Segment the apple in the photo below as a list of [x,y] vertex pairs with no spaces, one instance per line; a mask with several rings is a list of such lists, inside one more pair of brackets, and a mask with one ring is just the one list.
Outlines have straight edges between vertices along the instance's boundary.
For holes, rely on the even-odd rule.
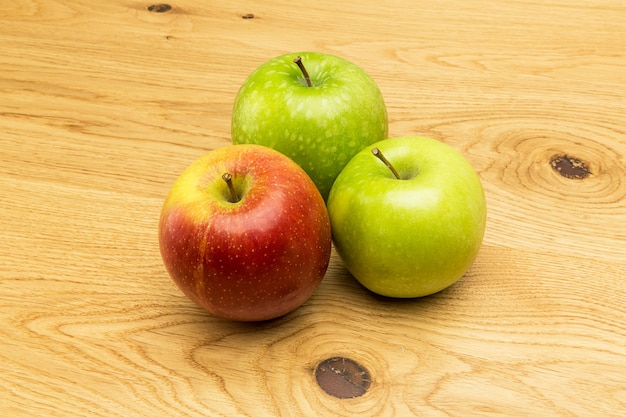
[[450,146],[431,138],[407,136],[384,140],[364,149],[352,158],[339,175],[332,188],[327,203],[335,248],[350,273],[364,286],[373,292],[387,297],[408,298],[426,296],[437,292],[453,284],[463,276],[475,260],[482,242],[486,223],[486,200],[479,177],[464,156]]
[[302,52],[275,57],[254,70],[241,87],[236,97],[232,113],[231,137],[234,144],[253,143],[268,146],[288,156],[302,167],[312,179],[325,200],[336,177],[351,157],[366,146],[386,138],[388,131],[387,111],[381,92],[370,76],[358,66],[338,56],[312,52]]
[[332,242],[329,220],[324,201],[314,183],[297,164],[279,152],[263,146],[250,144],[228,146],[210,151],[191,164],[173,184],[163,204],[159,225],[159,244],[163,262],[172,279],[186,296],[216,316],[237,321],[258,321],[272,319],[293,311],[310,297],[321,282],[329,263]]

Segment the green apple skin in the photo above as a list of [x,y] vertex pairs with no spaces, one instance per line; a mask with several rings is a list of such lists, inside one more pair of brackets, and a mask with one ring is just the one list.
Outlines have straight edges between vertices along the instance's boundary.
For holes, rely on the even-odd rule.
[[[302,167],[316,184],[325,200],[336,177],[348,161],[358,152],[366,146],[386,138],[388,133],[387,110],[381,93],[377,85],[365,71],[356,65],[337,56],[313,52],[303,52],[283,55],[270,60],[256,69],[243,84],[236,97],[232,114],[231,136],[234,144],[253,143],[268,146],[288,156]],[[300,56],[312,82],[312,87],[308,87],[302,72],[293,60]]]
[[[273,319],[293,311],[309,298],[322,281],[329,263],[331,251],[331,231],[325,203],[315,185],[301,167],[279,152],[259,145],[235,145],[212,150],[191,164],[178,178],[171,188],[163,204],[159,225],[159,245],[164,264],[172,279],[186,296],[216,316],[235,321],[257,321]],[[234,203],[227,184],[221,176],[229,172],[239,200]]]
[[[335,248],[349,271],[360,283],[373,292],[387,297],[406,298],[426,296],[442,290],[459,280],[473,264],[481,246],[486,224],[486,200],[480,179],[471,165],[457,150],[432,138],[406,136],[385,140],[367,147],[352,158],[335,181],[327,202]],[[371,152],[376,146],[399,173],[402,179],[397,179],[389,168]]]

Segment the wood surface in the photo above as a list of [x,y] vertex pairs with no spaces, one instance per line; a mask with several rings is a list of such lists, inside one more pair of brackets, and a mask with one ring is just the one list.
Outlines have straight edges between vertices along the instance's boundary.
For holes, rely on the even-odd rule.
[[[408,1],[322,1],[210,2],[178,0],[167,5],[140,1],[8,0],[0,8],[0,416],[476,416],[626,416],[626,3],[614,0]],[[358,285],[334,253],[327,276],[313,297],[291,315],[266,323],[240,324],[216,319],[186,299],[170,280],[161,262],[156,233],[161,204],[171,184],[186,166],[206,151],[230,144],[230,111],[238,89],[252,69],[278,54],[307,50],[337,54],[363,67],[379,85],[389,108],[390,136],[428,135],[451,145],[466,155],[483,180],[489,208],[486,237],[477,261],[463,279],[449,289],[428,298],[401,301],[376,297]],[[363,397],[337,399],[318,387],[314,374],[319,361],[336,356],[355,360],[370,372],[371,385]],[[565,177],[568,162],[586,166]],[[575,178],[586,169],[587,178]]]

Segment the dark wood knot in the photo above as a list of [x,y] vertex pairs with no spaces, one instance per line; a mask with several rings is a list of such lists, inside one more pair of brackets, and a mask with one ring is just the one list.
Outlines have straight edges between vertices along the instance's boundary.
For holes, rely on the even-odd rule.
[[169,12],[172,8],[172,6],[168,4],[151,4],[153,5],[148,6],[147,10],[151,12],[162,13]]
[[333,357],[320,362],[315,373],[316,380],[319,386],[328,394],[341,399],[359,397],[366,393],[371,383],[371,378],[369,372],[364,367],[353,360],[342,357]]
[[583,179],[592,174],[585,162],[575,157],[570,156],[566,154],[557,154],[552,157],[550,161],[551,167],[561,175],[566,178],[571,179]]

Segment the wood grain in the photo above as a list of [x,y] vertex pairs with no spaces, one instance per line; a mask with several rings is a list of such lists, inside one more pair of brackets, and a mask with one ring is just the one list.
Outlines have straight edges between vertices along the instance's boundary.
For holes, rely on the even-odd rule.
[[[109,2],[16,0],[0,7],[0,190],[0,414],[10,416],[410,416],[623,416],[626,412],[626,108],[624,63],[626,59],[626,6],[616,1],[469,1],[309,2],[173,2],[169,11],[147,10],[156,3],[114,0]],[[487,234],[477,261],[462,281],[437,295],[417,300],[391,300],[373,296],[352,279],[334,253],[323,285],[305,305],[288,316],[262,324],[227,323],[208,315],[185,298],[169,279],[159,256],[156,234],[159,209],[169,186],[186,165],[206,151],[229,144],[230,111],[239,86],[256,66],[275,55],[300,50],[315,50],[340,55],[362,66],[378,83],[388,104],[391,136],[426,134],[453,145],[469,159],[483,180],[489,207]],[[319,361],[336,356],[351,358],[367,368],[373,381],[365,395],[350,399],[335,399],[317,386],[314,374]],[[591,174],[585,179],[567,179],[552,167],[551,158],[560,155],[583,160]]]

